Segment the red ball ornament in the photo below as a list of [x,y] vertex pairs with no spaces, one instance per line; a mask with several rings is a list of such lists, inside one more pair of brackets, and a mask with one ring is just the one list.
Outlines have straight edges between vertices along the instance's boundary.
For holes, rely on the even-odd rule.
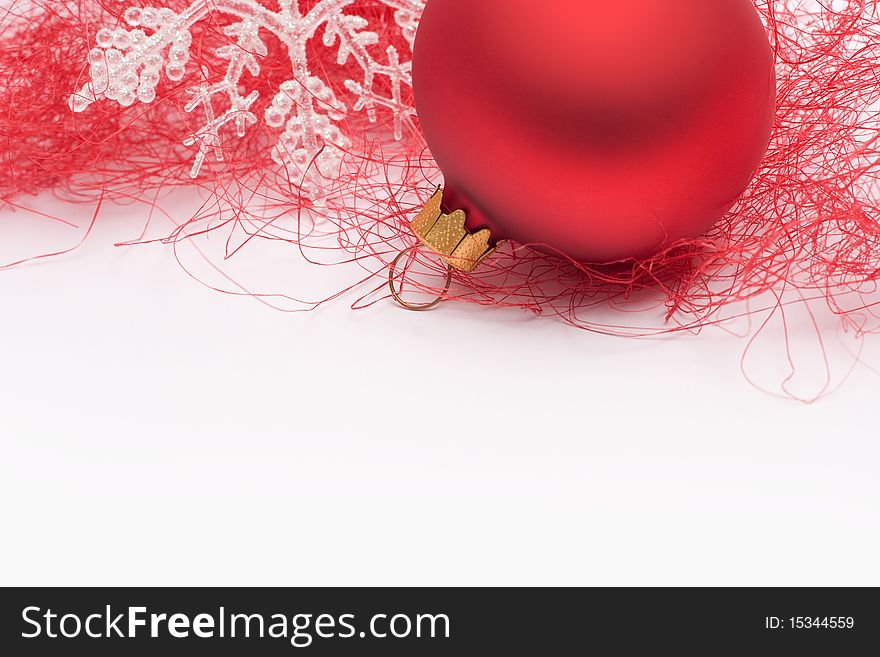
[[747,187],[767,149],[773,121],[775,92],[774,62],[767,35],[752,0],[429,0],[417,35],[413,66],[416,103],[425,138],[446,179],[446,206],[468,211],[470,229],[490,227],[495,239],[509,239],[562,253],[576,260],[595,263],[647,256],[678,239],[698,236],[722,217]]

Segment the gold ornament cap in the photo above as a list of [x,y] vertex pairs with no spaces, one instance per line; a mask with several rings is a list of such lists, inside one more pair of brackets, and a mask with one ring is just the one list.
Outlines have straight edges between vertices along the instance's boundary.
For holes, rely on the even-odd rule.
[[404,308],[414,311],[425,311],[434,308],[446,298],[451,286],[455,270],[468,273],[476,269],[481,262],[495,251],[495,247],[491,245],[491,230],[485,229],[472,233],[466,227],[467,216],[465,211],[458,210],[448,215],[442,211],[443,190],[439,187],[431,198],[411,223],[411,227],[426,248],[440,257],[448,268],[444,290],[439,297],[427,303],[418,304],[405,301],[395,283],[399,264],[404,257],[420,249],[420,246],[413,246],[401,252],[389,266],[389,285],[392,297]]
[[450,267],[463,272],[472,272],[487,257],[496,250],[491,245],[491,233],[489,229],[484,229],[472,234],[466,227],[467,216],[464,210],[458,210],[450,214],[445,214],[442,209],[443,190],[439,188],[412,222],[412,229],[426,247],[441,257]]

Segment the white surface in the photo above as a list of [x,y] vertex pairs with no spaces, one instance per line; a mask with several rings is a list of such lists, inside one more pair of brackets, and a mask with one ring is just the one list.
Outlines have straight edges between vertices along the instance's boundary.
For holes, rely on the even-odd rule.
[[[220,585],[757,584],[880,584],[877,465],[880,455],[876,413],[880,378],[859,368],[841,391],[812,406],[782,401],[751,388],[738,369],[744,342],[718,332],[654,341],[631,341],[595,336],[520,314],[447,306],[429,315],[409,314],[389,304],[354,313],[343,302],[313,314],[290,315],[209,291],[183,275],[166,247],[112,248],[138,231],[121,217],[106,219],[81,251],[61,258],[0,273],[2,379],[0,383],[2,584]],[[16,235],[39,246],[43,224],[22,231],[20,216]],[[463,408],[461,420],[434,413],[438,406]],[[452,363],[479,363],[470,374]]]

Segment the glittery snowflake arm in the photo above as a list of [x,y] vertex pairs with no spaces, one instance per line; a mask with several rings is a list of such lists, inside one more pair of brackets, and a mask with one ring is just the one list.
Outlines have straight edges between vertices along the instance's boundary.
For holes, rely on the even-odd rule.
[[[183,142],[189,147],[199,143],[199,150],[191,171],[193,179],[198,176],[208,152],[213,151],[217,160],[222,161],[223,157],[219,132],[227,123],[235,122],[237,137],[244,137],[248,126],[257,123],[257,117],[250,110],[259,97],[259,92],[255,90],[244,96],[240,94],[238,82],[246,69],[254,77],[259,76],[261,70],[256,57],[268,55],[268,50],[259,36],[259,29],[254,22],[245,21],[229,25],[224,31],[226,35],[236,39],[236,45],[223,46],[216,51],[217,56],[229,62],[225,76],[220,82],[213,84],[204,83],[188,91],[193,97],[184,108],[189,113],[202,106],[207,122],[193,135]],[[225,96],[228,103],[227,109],[219,116],[215,116],[212,100],[217,95]],[[208,79],[208,70],[202,68],[203,78]]]
[[[129,25],[138,28],[131,30],[102,28],[96,35],[96,46],[88,53],[91,80],[81,90],[71,96],[68,104],[74,112],[83,112],[93,103],[103,99],[115,101],[124,106],[132,105],[138,100],[147,104],[155,100],[155,90],[160,80],[160,71],[164,65],[166,76],[174,82],[183,78],[192,40],[190,27],[208,13],[204,2],[196,2],[185,13],[177,14],[168,8],[128,8],[124,15]],[[146,30],[153,31],[148,37]]]
[[[279,12],[271,11],[258,0],[196,0],[181,14],[166,8],[128,8],[123,15],[131,30],[102,28],[96,36],[97,47],[89,51],[90,81],[69,99],[72,111],[81,112],[97,101],[108,100],[127,106],[136,102],[149,103],[155,99],[162,68],[170,81],[182,81],[189,61],[193,26],[214,12],[241,19],[225,29],[231,42],[215,51],[228,65],[222,81],[208,84],[208,71],[202,70],[203,83],[189,90],[192,97],[185,110],[203,110],[206,122],[183,143],[199,148],[190,174],[197,177],[209,153],[222,160],[221,129],[232,123],[239,137],[260,120],[252,110],[259,97],[258,92],[240,93],[245,71],[254,77],[260,76],[260,59],[268,53],[259,31],[265,30],[275,35],[287,48],[292,73],[262,114],[267,126],[283,130],[272,152],[274,159],[299,174],[313,177],[337,168],[342,154],[350,145],[338,126],[348,113],[365,111],[369,119],[376,122],[380,108],[391,112],[396,137],[400,139],[414,110],[404,99],[404,87],[411,87],[411,65],[393,45],[386,49],[387,62],[377,62],[371,51],[380,39],[362,16],[344,14],[357,0],[320,0],[307,12],[301,11],[300,0],[279,0]],[[340,66],[354,60],[363,78],[344,80],[344,86],[352,95],[351,108],[335,96],[328,83],[308,68],[307,46],[323,25],[323,46],[336,49],[336,58]],[[396,22],[411,49],[425,0],[374,0],[379,4],[394,10]],[[215,98],[223,103],[222,111],[214,111]],[[387,79],[383,94],[376,81]],[[319,170],[309,172],[313,162]]]

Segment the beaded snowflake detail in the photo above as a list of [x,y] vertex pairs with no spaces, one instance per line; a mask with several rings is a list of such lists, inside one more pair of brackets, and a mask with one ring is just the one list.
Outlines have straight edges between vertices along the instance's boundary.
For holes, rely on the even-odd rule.
[[[173,83],[183,80],[190,60],[194,25],[218,12],[236,19],[223,30],[230,41],[215,51],[216,56],[227,63],[224,78],[209,82],[208,70],[201,69],[203,82],[187,90],[191,97],[185,108],[187,112],[202,111],[205,123],[182,142],[198,149],[189,175],[198,177],[208,155],[223,161],[221,130],[230,125],[240,138],[260,120],[254,110],[260,92],[246,92],[245,75],[260,76],[260,60],[269,53],[262,32],[271,33],[286,47],[290,61],[291,75],[261,114],[266,126],[281,131],[272,151],[273,160],[287,167],[292,179],[302,180],[304,191],[314,191],[314,179],[337,171],[344,152],[352,145],[339,126],[350,112],[365,112],[370,121],[376,122],[380,111],[390,112],[396,138],[400,140],[415,111],[404,92],[412,86],[411,49],[426,0],[370,0],[375,5],[390,8],[410,51],[404,58],[395,46],[387,46],[385,63],[377,60],[372,52],[380,39],[363,16],[345,14],[358,0],[319,0],[303,11],[301,0],[278,0],[279,11],[273,11],[257,0],[196,0],[180,14],[168,8],[129,7],[123,17],[130,28],[100,29],[96,35],[96,46],[88,54],[90,81],[70,97],[69,106],[73,112],[84,112],[94,103],[105,99],[126,107],[138,102],[149,104],[155,100],[162,73]],[[338,99],[326,81],[310,70],[306,48],[323,26],[322,45],[335,51],[339,66],[355,62],[362,76],[343,82],[352,99]]]

